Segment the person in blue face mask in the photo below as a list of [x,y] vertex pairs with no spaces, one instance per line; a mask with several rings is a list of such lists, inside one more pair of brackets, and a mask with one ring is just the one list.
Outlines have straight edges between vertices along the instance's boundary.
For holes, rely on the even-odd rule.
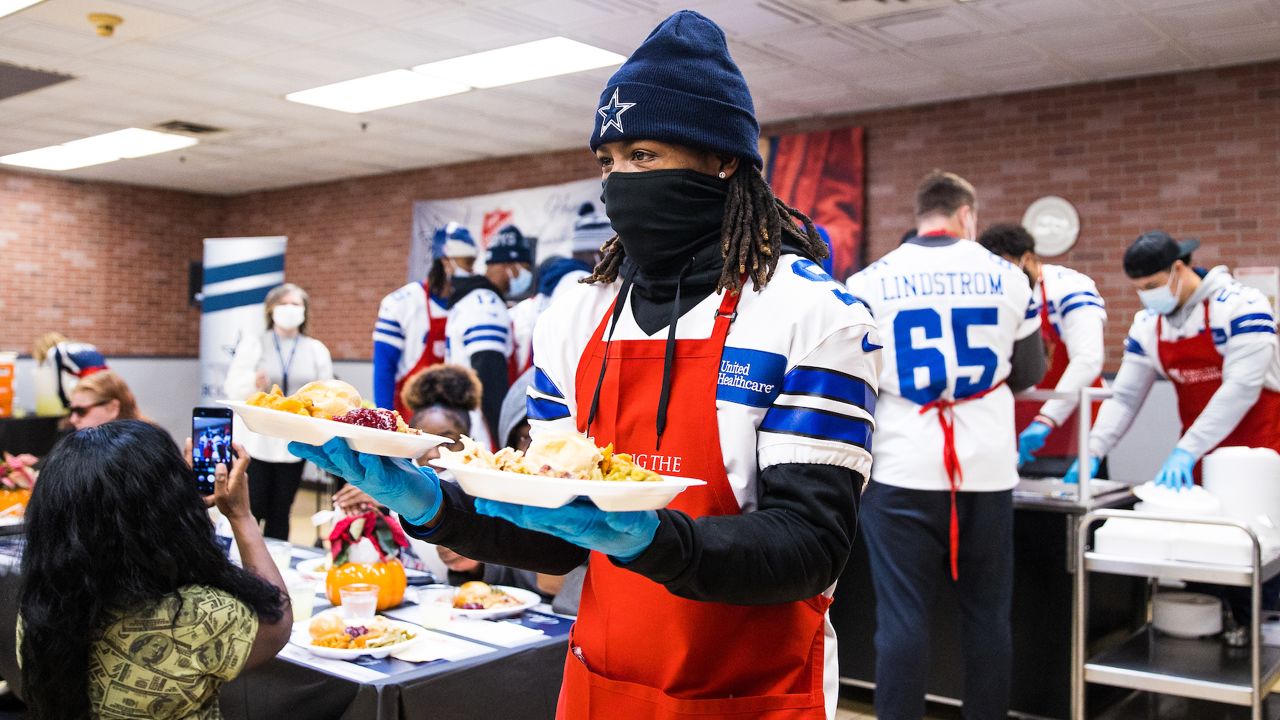
[[[1280,451],[1280,354],[1272,305],[1260,291],[1237,282],[1224,265],[1207,270],[1191,266],[1191,253],[1200,246],[1194,238],[1178,241],[1163,231],[1152,231],[1139,236],[1126,251],[1123,266],[1144,307],[1135,318],[1125,342],[1123,361],[1112,387],[1114,396],[1103,403],[1090,439],[1091,471],[1128,429],[1157,376],[1173,382],[1183,433],[1155,478],[1155,483],[1179,489],[1188,488],[1198,481],[1198,461],[1219,446],[1267,447]],[[1067,481],[1078,478],[1079,467],[1073,467]]]

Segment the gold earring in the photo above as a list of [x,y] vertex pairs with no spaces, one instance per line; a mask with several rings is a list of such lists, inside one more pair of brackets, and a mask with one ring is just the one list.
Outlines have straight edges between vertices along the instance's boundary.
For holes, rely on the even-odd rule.
[[723,170],[718,173],[718,178],[720,179],[724,179],[726,178],[726,174]]

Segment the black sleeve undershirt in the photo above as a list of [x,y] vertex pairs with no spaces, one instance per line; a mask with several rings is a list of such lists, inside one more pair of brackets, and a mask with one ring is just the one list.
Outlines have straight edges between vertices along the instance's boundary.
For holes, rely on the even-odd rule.
[[482,387],[482,397],[481,410],[492,439],[498,437],[498,426],[501,409],[509,384],[508,361],[502,353],[495,351],[480,351],[471,356],[471,366],[479,377]]
[[1017,392],[1033,387],[1043,378],[1047,369],[1047,364],[1042,337],[1039,328],[1033,334],[1015,342],[1011,360],[1011,368],[1006,381],[1012,391]]
[[[660,522],[653,543],[638,558],[622,566],[664,585],[673,594],[690,599],[747,605],[789,602],[816,596],[837,580],[849,556],[857,526],[858,497],[864,478],[847,468],[815,464],[787,464],[768,467],[761,474],[758,510],[743,515],[694,518],[675,510],[658,510]],[[505,521],[475,514],[473,501],[454,484],[445,482],[445,509],[434,532],[406,524],[406,530],[416,537],[445,546],[469,558],[552,574],[563,574],[585,561],[588,551],[551,536],[519,528]]]

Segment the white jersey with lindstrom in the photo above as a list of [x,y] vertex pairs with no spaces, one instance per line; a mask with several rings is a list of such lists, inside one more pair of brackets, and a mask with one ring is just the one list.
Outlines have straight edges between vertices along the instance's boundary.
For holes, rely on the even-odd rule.
[[849,279],[849,290],[869,307],[879,326],[884,358],[878,405],[875,462],[871,476],[879,483],[920,490],[948,490],[950,485],[943,463],[943,433],[935,410],[920,411],[929,402],[982,395],[954,406],[955,444],[963,472],[963,491],[1010,490],[1017,482],[1012,392],[1003,383],[1010,371],[1013,343],[1036,332],[1040,320],[1030,312],[1031,287],[1022,271],[971,241],[927,236],[905,244]]
[[[783,255],[770,283],[762,291],[744,290],[722,354],[716,399],[720,441],[730,485],[744,512],[756,509],[756,482],[759,471],[771,465],[789,463],[829,464],[850,468],[866,477],[871,467],[871,438],[880,356],[874,321],[846,290],[810,261],[794,255]],[[536,378],[529,392],[529,415],[535,433],[550,428],[575,430],[577,413],[587,411],[591,399],[576,397],[576,371],[583,351],[620,288],[614,285],[575,285],[555,299],[535,329]],[[709,338],[721,297],[713,294],[679,318],[677,338]],[[634,321],[628,301],[612,337],[617,340],[666,340],[667,328],[649,336]],[[671,458],[638,455],[639,462],[660,472],[671,472]]]
[[454,304],[449,311],[446,335],[446,362],[471,367],[471,357],[477,353],[487,351],[499,352],[509,359],[513,352],[512,323],[506,303],[496,292],[488,289],[478,289],[469,293]]
[[[1041,276],[1032,293],[1032,308],[1027,312],[1039,318],[1046,299],[1049,322],[1065,347],[1069,358],[1069,364],[1054,389],[1065,392],[1076,392],[1092,384],[1101,373],[1105,356],[1104,333],[1107,318],[1105,303],[1092,279],[1084,274],[1064,266],[1042,264]],[[1078,403],[1066,400],[1050,400],[1041,407],[1040,413],[1060,424],[1068,419]]]
[[[423,353],[427,348],[429,328],[432,320],[446,318],[449,310],[435,297],[429,297],[422,283],[414,282],[405,285],[383,298],[379,307],[378,317],[373,336],[374,343],[382,343],[400,351],[395,378],[398,383],[416,367]],[[430,348],[433,354],[441,357],[445,355],[444,338],[436,338],[431,341],[437,344]]]

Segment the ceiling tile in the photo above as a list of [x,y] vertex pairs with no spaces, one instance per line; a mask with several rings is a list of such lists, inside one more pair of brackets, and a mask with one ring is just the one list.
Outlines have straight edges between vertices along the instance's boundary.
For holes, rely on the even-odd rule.
[[871,22],[865,28],[868,32],[885,38],[900,45],[905,45],[971,37],[980,33],[982,29],[960,10],[956,12],[937,11],[902,16]]

